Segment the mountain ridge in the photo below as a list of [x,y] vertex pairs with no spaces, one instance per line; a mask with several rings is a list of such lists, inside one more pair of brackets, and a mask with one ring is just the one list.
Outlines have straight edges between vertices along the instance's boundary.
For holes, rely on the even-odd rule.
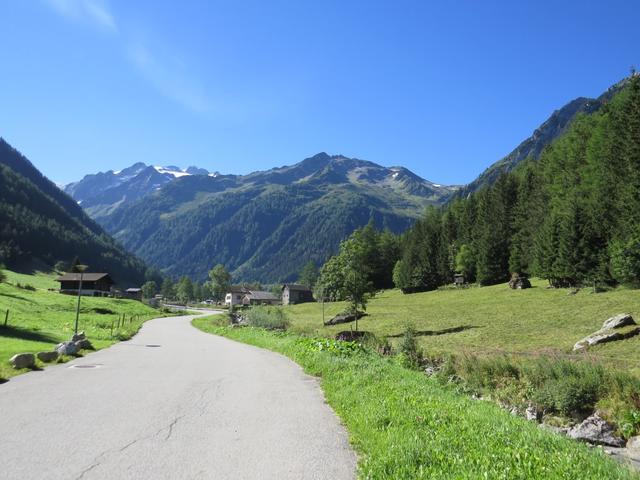
[[139,284],[144,278],[146,267],[140,260],[131,255],[106,234],[102,227],[92,220],[76,202],[42,174],[28,159],[0,137],[0,261],[16,268],[32,268],[36,266],[52,266],[58,261],[70,262],[76,255],[94,271],[106,271],[111,273],[118,283]]
[[402,167],[384,167],[369,161],[321,152],[295,164],[250,173],[246,175],[184,176],[170,182],[140,198],[126,202],[95,218],[131,251],[173,276],[187,274],[199,279],[205,278],[208,270],[217,263],[225,263],[239,280],[279,281],[293,279],[303,264],[310,259],[320,264],[337,251],[339,242],[371,219],[380,227],[400,233],[415,221],[428,205],[441,205],[457,188],[434,184]]

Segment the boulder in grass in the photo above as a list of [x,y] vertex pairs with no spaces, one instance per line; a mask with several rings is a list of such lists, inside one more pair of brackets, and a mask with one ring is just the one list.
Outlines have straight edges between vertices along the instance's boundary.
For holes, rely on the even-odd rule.
[[79,350],[75,342],[64,342],[57,345],[55,351],[61,355],[67,355],[69,356],[77,354]]
[[21,353],[13,356],[9,361],[12,366],[16,369],[31,368],[35,367],[35,355],[31,353]]
[[56,351],[45,351],[37,353],[37,357],[40,361],[44,363],[48,363],[53,362],[57,360],[60,354]]
[[615,435],[615,428],[596,413],[586,419],[580,424],[574,427],[568,432],[568,436],[574,439],[583,441],[591,444],[615,447],[625,447],[625,441]]
[[574,351],[581,350],[587,347],[603,343],[627,339],[640,334],[640,326],[623,332],[617,331],[613,329],[601,330],[583,339],[575,344],[573,348]]
[[73,335],[71,341],[74,342],[75,342],[86,339],[86,336],[84,332],[83,331]]
[[601,330],[605,330],[621,328],[630,325],[637,325],[633,318],[630,314],[620,314],[615,316],[608,319],[604,322]]
[[89,340],[85,338],[84,338],[74,342],[79,351],[80,350],[84,349],[85,350],[93,350],[94,348]]
[[526,276],[517,273],[513,273],[509,282],[509,287],[513,289],[522,289],[531,288],[531,284],[529,280]]

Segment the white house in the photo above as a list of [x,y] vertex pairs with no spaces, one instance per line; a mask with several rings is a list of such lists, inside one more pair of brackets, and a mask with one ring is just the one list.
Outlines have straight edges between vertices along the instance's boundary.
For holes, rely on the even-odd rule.
[[233,306],[242,304],[242,300],[244,296],[248,293],[247,289],[241,286],[231,286],[225,297],[225,305],[229,306]]

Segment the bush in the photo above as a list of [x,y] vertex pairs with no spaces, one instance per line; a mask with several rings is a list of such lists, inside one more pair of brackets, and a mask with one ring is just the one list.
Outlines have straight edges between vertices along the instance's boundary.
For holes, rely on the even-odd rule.
[[35,287],[29,284],[24,284],[24,285],[18,282],[15,286],[18,288],[30,291],[35,291],[36,289]]
[[408,368],[418,369],[422,366],[423,358],[423,353],[417,343],[415,328],[409,324],[405,327],[405,331],[399,346],[399,352],[401,356],[401,363]]
[[6,274],[4,271],[6,267],[2,264],[0,264],[0,283],[2,283],[6,281]]
[[271,307],[257,306],[248,310],[245,315],[248,324],[255,327],[264,328],[270,330],[285,330],[289,325],[289,321],[286,315],[282,309]]

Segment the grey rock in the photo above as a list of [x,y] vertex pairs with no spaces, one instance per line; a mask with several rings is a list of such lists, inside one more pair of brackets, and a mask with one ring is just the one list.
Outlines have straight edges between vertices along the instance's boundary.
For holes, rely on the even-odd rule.
[[432,376],[436,374],[437,373],[437,369],[436,368],[432,366],[429,366],[425,368],[424,373],[428,376]]
[[13,356],[9,361],[13,368],[18,369],[27,368],[31,368],[35,366],[35,358],[34,354],[30,353],[21,353]]
[[78,353],[78,348],[75,342],[64,342],[57,345],[55,350],[61,355],[74,355]]
[[530,405],[525,411],[525,418],[529,421],[538,421],[539,416],[538,413],[537,409],[532,405]]
[[606,320],[603,324],[601,330],[605,330],[621,328],[630,325],[637,325],[633,318],[630,314],[620,314]]
[[88,339],[84,338],[74,342],[79,351],[83,349],[88,350],[92,350],[94,349],[91,343]]
[[48,363],[56,361],[58,359],[59,355],[57,351],[50,351],[46,352],[45,351],[37,353],[37,357],[41,362]]
[[526,276],[521,275],[517,273],[513,273],[510,280],[508,284],[510,288],[515,289],[522,289],[531,288],[531,284],[529,280]]
[[573,348],[574,351],[580,350],[593,345],[626,339],[640,334],[640,326],[623,333],[612,330],[614,329],[601,330],[592,334],[576,343]]
[[626,444],[626,448],[631,451],[637,452],[638,455],[640,455],[640,436],[634,436],[629,438]]
[[86,335],[85,335],[84,331],[83,331],[76,334],[74,334],[71,339],[72,342],[75,342],[86,339]]
[[602,445],[616,447],[624,447],[625,443],[623,439],[615,436],[615,428],[603,419],[597,413],[585,419],[581,424],[574,427],[568,432],[568,437],[596,445]]

